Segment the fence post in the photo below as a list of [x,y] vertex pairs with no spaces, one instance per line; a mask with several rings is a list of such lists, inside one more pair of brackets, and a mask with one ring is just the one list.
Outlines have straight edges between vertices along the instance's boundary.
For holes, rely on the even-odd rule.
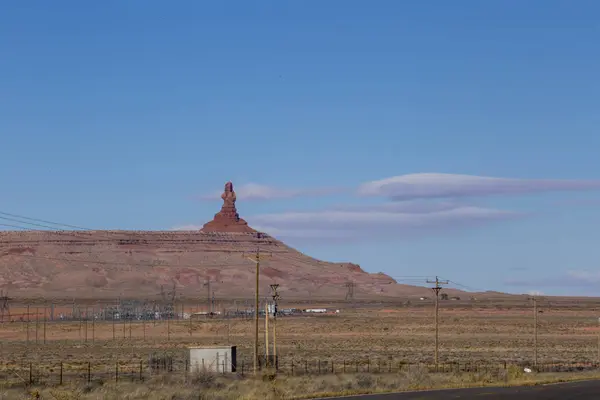
[[331,359],[331,373],[334,374],[335,372],[334,365],[334,361],[335,360]]
[[[144,361],[140,360],[139,369],[139,380],[142,381],[143,381],[143,362]],[[187,368],[187,359],[186,361],[186,370]]]
[[367,363],[367,372],[370,372],[370,358],[368,358]]
[[92,382],[91,381],[91,362],[88,362],[88,383]]
[[293,377],[294,373],[294,362],[292,358],[291,365],[291,374]]
[[306,359],[305,362],[305,373],[308,374],[308,363]]
[[346,371],[346,361],[344,358],[343,363],[343,372],[345,375]]
[[62,385],[63,383],[63,363],[61,360],[60,367],[60,373],[59,384]]
[[188,380],[189,370],[189,361],[186,357],[185,362],[185,382],[189,381]]
[[115,382],[118,382],[119,380],[119,366],[118,361],[117,359],[115,366]]

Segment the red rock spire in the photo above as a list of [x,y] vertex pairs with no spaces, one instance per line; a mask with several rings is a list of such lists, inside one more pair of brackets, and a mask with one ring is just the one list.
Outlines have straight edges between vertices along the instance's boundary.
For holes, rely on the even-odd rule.
[[223,200],[223,204],[220,211],[215,215],[213,220],[205,224],[200,231],[205,232],[256,232],[255,230],[248,226],[247,222],[240,218],[235,205],[236,201],[236,196],[232,182],[227,182],[225,185],[224,191],[221,197]]

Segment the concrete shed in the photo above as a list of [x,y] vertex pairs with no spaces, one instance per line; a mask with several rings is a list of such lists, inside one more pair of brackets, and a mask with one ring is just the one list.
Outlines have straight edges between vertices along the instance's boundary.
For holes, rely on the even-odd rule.
[[195,372],[203,371],[221,373],[229,373],[236,372],[237,362],[236,346],[227,346],[199,347],[189,347],[190,371]]

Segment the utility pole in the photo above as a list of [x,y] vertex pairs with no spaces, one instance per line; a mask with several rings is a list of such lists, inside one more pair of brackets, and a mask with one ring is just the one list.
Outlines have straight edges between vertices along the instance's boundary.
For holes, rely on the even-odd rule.
[[27,325],[26,323],[27,331],[27,345],[29,345],[29,332],[30,314],[30,306],[28,303],[27,308]]
[[534,308],[534,365],[537,370],[538,362],[538,317],[537,302],[537,298],[535,297],[533,298]]
[[269,330],[268,317],[269,319],[268,301],[265,301],[265,361],[265,366],[269,366]]
[[43,329],[43,343],[46,344],[46,326],[47,322],[46,305],[44,308],[44,319],[43,324],[44,322]]
[[85,343],[87,343],[88,339],[88,317],[89,315],[88,310],[88,306],[86,306],[85,309],[85,326],[84,330],[85,334]]
[[4,317],[6,313],[8,320],[9,323],[11,321],[11,317],[9,305],[9,300],[11,300],[8,296],[8,292],[0,291],[0,321],[4,323]]
[[207,301],[208,315],[211,315],[212,311],[211,294],[211,280],[209,277],[207,281],[204,285],[205,286],[207,286]]
[[216,309],[215,306],[215,294],[213,290],[212,294],[211,303],[211,312],[216,312],[215,309]]
[[533,301],[534,323],[534,366],[537,370],[538,362],[538,317],[537,300],[537,296],[533,296],[529,299]]
[[345,299],[347,301],[353,302],[354,300],[354,293],[355,283],[352,281],[345,283],[345,285],[347,289],[347,291]]
[[35,329],[35,334],[36,346],[38,343],[38,337],[39,319],[39,307],[36,307],[36,313]]
[[600,318],[598,318],[598,337],[597,350],[598,354],[597,359],[597,363],[600,367]]
[[259,334],[259,283],[260,261],[264,258],[271,256],[260,253],[260,248],[257,247],[256,252],[253,256],[247,257],[250,260],[256,263],[256,269],[255,273],[256,277],[255,298],[255,329],[254,348],[254,352],[253,369],[255,376],[258,372],[259,346],[258,342]]
[[95,308],[93,305],[92,310],[92,342],[94,345],[95,341]]
[[277,347],[276,336],[277,306],[277,302],[279,298],[279,295],[277,291],[279,284],[271,284],[270,286],[273,292],[272,296],[273,300],[273,353],[274,365],[276,369],[278,364],[277,357]]
[[112,311],[112,332],[113,342],[116,338],[115,319],[118,307],[116,304],[115,307]]
[[435,281],[431,281],[427,280],[426,283],[433,283],[436,285],[432,289],[434,292],[436,297],[435,298],[435,367],[437,372],[439,360],[439,293],[442,288],[441,285],[450,283],[447,281],[440,281],[436,275]]

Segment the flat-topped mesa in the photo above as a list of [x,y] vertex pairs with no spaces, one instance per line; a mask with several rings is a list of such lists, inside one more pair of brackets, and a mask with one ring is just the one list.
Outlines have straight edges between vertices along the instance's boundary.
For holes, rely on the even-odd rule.
[[215,215],[213,220],[203,225],[203,227],[199,230],[202,232],[257,232],[249,226],[246,221],[240,218],[235,205],[236,197],[232,182],[227,182],[223,193],[221,196],[224,202],[220,211]]

